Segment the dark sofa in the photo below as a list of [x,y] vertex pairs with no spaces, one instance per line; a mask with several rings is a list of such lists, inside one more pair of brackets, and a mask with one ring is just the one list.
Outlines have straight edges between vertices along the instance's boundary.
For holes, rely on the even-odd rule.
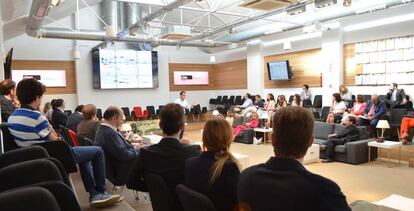
[[[367,143],[371,141],[368,137],[368,132],[364,126],[358,126],[359,136],[357,141],[349,142],[344,145],[339,145],[335,147],[335,151],[334,158],[335,161],[343,162],[351,164],[358,164],[368,162],[368,148]],[[345,126],[338,124],[331,124],[320,122],[315,121],[314,132],[314,143],[324,146],[327,141],[329,134],[338,133],[338,131],[343,130]],[[377,148],[371,148],[371,160],[375,160],[377,157]],[[321,159],[326,155],[321,152]]]
[[[253,139],[255,135],[254,129],[250,128],[249,128],[240,133],[239,136],[235,137],[235,142],[243,143],[247,144],[251,144],[253,143]],[[249,117],[241,116],[235,116],[233,119],[233,123],[232,127],[235,128],[239,125],[244,124],[250,122],[250,118]],[[260,124],[259,125],[260,127]]]

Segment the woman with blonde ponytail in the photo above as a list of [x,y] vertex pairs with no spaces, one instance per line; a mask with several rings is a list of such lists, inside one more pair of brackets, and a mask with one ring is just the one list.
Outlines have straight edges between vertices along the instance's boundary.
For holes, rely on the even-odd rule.
[[237,162],[229,150],[232,139],[233,141],[232,129],[228,122],[220,117],[207,121],[204,127],[202,138],[203,144],[203,151],[199,156],[191,158],[186,161],[185,172],[185,182],[188,187],[209,197],[212,201],[218,211],[230,211],[237,206],[237,183],[240,172],[239,167]]

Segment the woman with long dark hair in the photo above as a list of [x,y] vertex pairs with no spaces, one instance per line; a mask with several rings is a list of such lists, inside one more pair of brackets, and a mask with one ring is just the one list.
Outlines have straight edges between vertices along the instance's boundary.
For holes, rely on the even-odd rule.
[[334,93],[332,96],[332,105],[330,108],[330,112],[327,117],[326,122],[329,123],[339,123],[342,118],[343,114],[345,113],[346,107],[345,103],[343,102],[339,93]]

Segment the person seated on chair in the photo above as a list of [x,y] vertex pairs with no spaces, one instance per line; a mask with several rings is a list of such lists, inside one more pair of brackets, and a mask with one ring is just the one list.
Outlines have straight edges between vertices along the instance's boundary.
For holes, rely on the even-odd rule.
[[253,112],[250,117],[250,122],[244,124],[238,125],[235,129],[234,127],[233,134],[233,141],[238,135],[239,137],[240,133],[249,128],[257,128],[259,124],[259,117],[257,113],[255,112]]
[[354,118],[358,118],[359,115],[362,115],[366,107],[366,103],[364,101],[363,95],[357,95],[357,98],[353,105],[353,107],[348,109],[347,110],[343,116],[342,121],[341,119],[341,124],[343,124],[346,118],[350,116],[353,116]]
[[327,117],[326,122],[329,123],[337,123],[341,120],[346,109],[346,106],[344,102],[343,102],[339,93],[334,93],[332,96],[332,106],[330,107],[330,111]]
[[314,128],[314,119],[312,114],[307,109],[300,107],[287,107],[277,110],[273,116],[273,131],[272,142],[274,154],[267,162],[250,167],[246,169],[240,174],[237,188],[240,210],[254,210],[258,211],[271,210],[296,211],[315,210],[319,211],[324,210],[347,211],[351,210],[340,188],[334,181],[312,173],[307,170],[302,164],[305,155],[308,149],[312,144],[314,140],[313,132]]
[[100,121],[98,121],[96,116],[97,112],[96,106],[92,104],[86,104],[82,110],[83,120],[78,124],[77,129],[77,134],[80,135],[84,136],[88,138],[93,141],[95,141],[95,136],[97,131],[101,124]]
[[310,90],[309,89],[309,85],[305,84],[302,87],[302,92],[301,90],[300,96],[302,100],[304,108],[305,107],[311,107],[312,105],[312,95]]
[[203,146],[203,152],[198,156],[190,158],[186,161],[185,170],[185,185],[192,189],[205,195],[212,201],[217,211],[233,211],[237,203],[237,184],[240,171],[237,161],[230,151],[230,145],[232,141],[232,128],[225,120],[218,118],[207,121],[204,127],[202,136]]
[[264,102],[262,100],[260,95],[258,94],[256,95],[255,96],[255,100],[254,105],[258,108],[264,108]]
[[285,95],[279,95],[277,99],[276,106],[276,110],[281,108],[283,107],[287,107],[287,103],[288,105]]
[[291,106],[294,106],[303,107],[303,103],[301,99],[299,94],[295,94],[293,98],[293,100]]
[[67,121],[68,117],[67,116],[64,112],[65,107],[65,103],[63,99],[56,99],[52,105],[53,109],[52,118],[52,125],[55,130],[59,130],[60,129],[60,125],[65,126],[67,125]]
[[51,120],[51,116],[53,112],[52,103],[50,102],[46,102],[43,108],[43,113],[47,118],[50,122]]
[[118,128],[122,125],[124,116],[123,112],[120,108],[113,106],[109,106],[103,115],[104,120],[96,133],[94,145],[102,147],[107,156],[111,156],[112,159],[123,162],[127,162],[135,159],[139,154],[139,145],[133,146],[129,141],[125,140],[123,136],[118,132]]
[[194,145],[184,144],[180,142],[185,126],[185,121],[183,109],[179,104],[171,103],[163,107],[160,113],[160,120],[159,125],[163,133],[163,137],[158,144],[151,145],[147,148],[142,148],[138,157],[130,171],[127,186],[130,189],[147,192],[145,177],[145,173],[152,173],[157,174],[163,178],[170,190],[171,195],[174,196],[174,200],[176,208],[171,210],[182,210],[175,190],[176,185],[180,184],[184,184],[184,170],[185,160],[192,157],[199,155],[201,150],[199,145]]
[[[8,126],[12,136],[17,145],[21,147],[27,147],[36,144],[52,141],[60,141],[61,139],[49,123],[46,117],[39,110],[43,95],[46,90],[45,86],[35,79],[22,79],[17,86],[17,96],[22,105],[10,117],[8,121]],[[102,207],[111,205],[121,200],[120,195],[113,195],[105,190],[105,157],[101,147],[93,146],[82,146],[80,147],[71,147],[74,159],[79,166],[79,169],[84,186],[86,190],[90,195],[89,201],[91,206]]]
[[79,123],[83,120],[82,111],[84,105],[79,105],[75,108],[75,112],[68,116],[66,127],[74,131],[75,132],[77,132],[77,127]]
[[247,94],[244,97],[244,101],[242,105],[237,105],[236,108],[240,109],[238,110],[242,109],[245,109],[253,105],[253,101],[251,99],[251,95],[249,93],[245,93]]
[[341,97],[342,100],[345,101],[352,100],[352,94],[345,85],[340,85],[339,88],[339,93]]
[[173,102],[180,105],[185,109],[183,110],[187,109],[190,110],[192,108],[197,104],[194,102],[191,104],[190,105],[186,99],[186,95],[187,96],[185,91],[181,91],[180,94],[179,98],[178,98]]
[[377,133],[376,126],[379,120],[382,118],[386,111],[386,106],[384,102],[380,101],[378,95],[375,94],[371,96],[371,100],[367,105],[362,115],[358,117],[358,121],[360,126],[370,125],[371,129],[370,133],[371,135],[372,136],[377,137]]
[[356,126],[356,118],[352,116],[348,116],[344,121],[343,124],[346,126],[344,130],[339,132],[335,134],[329,134],[328,136],[328,140],[325,145],[326,145],[326,154],[327,158],[324,162],[333,162],[334,160],[333,161],[334,150],[337,145],[343,145],[346,143],[351,142],[357,140],[358,136],[358,130]]
[[406,104],[407,104],[406,95],[404,91],[404,89],[398,89],[398,84],[396,83],[391,83],[389,89],[389,91],[386,96],[386,103],[391,109],[396,108],[405,108]]
[[408,131],[409,133],[409,128],[413,128],[414,126],[414,117],[404,117],[401,122],[400,131],[400,141],[404,143],[402,144],[406,144],[411,141],[410,137]]
[[16,83],[10,79],[7,79],[0,82],[0,90],[1,96],[0,94],[1,114],[1,121],[6,123],[9,117],[15,110],[18,103],[16,97]]

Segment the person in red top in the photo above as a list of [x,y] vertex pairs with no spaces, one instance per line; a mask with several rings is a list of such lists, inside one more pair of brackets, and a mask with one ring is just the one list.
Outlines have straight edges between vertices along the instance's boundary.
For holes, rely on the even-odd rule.
[[354,103],[352,108],[347,109],[347,111],[343,117],[341,121],[341,122],[343,125],[345,121],[348,117],[352,116],[356,118],[358,118],[358,116],[362,115],[366,107],[366,102],[364,102],[364,100],[363,95],[357,95],[356,101]]
[[410,127],[411,128],[414,127],[414,118],[412,117],[404,117],[401,122],[400,131],[400,141],[404,144],[406,144],[411,141],[410,138],[408,131]]
[[259,124],[259,117],[257,113],[255,112],[254,111],[251,115],[251,119],[249,123],[241,124],[243,125],[238,125],[233,131],[233,139],[238,136],[241,132],[249,128],[257,128]]

